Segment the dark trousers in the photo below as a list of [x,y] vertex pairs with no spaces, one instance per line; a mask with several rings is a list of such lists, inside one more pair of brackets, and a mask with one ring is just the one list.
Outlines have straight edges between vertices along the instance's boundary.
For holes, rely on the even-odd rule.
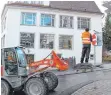
[[85,62],[88,63],[89,59],[90,49],[90,45],[88,46],[84,46],[84,44],[82,50],[81,63],[84,63],[84,59],[85,57]]

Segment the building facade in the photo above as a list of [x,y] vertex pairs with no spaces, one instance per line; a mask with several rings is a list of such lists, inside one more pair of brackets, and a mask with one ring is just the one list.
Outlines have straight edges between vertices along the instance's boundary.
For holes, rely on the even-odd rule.
[[[47,2],[39,4],[33,4],[17,2],[11,2],[5,5],[2,15],[1,19],[2,23],[2,31],[1,35],[2,43],[2,48],[7,47],[21,46],[25,47],[25,51],[27,55],[27,56],[31,56],[35,61],[40,60],[44,58],[53,50],[55,50],[57,54],[62,54],[62,57],[66,58],[73,57],[75,56],[77,64],[78,62],[79,64],[82,50],[82,46],[81,33],[84,32],[85,27],[89,28],[91,33],[95,32],[93,30],[97,31],[102,32],[102,14],[95,3],[96,2],[89,1],[83,2],[71,1],[73,2],[66,1],[68,2],[59,1],[53,2],[55,1],[49,2],[47,0]],[[102,46],[96,46],[96,61],[99,65],[102,61]],[[93,46],[91,47],[90,62],[94,64],[94,48]],[[86,4],[87,5],[89,6],[87,8]]]

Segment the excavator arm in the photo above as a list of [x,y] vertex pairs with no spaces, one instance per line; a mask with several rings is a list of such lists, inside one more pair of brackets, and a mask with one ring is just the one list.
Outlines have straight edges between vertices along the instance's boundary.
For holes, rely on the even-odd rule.
[[[36,70],[30,72],[37,72],[42,71],[50,67],[52,68],[56,68],[61,71],[67,70],[69,66],[68,67],[68,62],[67,62],[64,60],[59,58],[55,52],[53,51],[45,58],[42,60],[34,62],[29,64],[29,68],[35,68]],[[52,58],[48,59],[47,57],[50,56],[51,54]]]

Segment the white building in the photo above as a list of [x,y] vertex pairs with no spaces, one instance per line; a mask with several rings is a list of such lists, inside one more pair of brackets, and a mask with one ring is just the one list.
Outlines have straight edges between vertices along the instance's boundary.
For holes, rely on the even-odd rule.
[[[41,4],[37,4],[37,2],[29,2],[25,1],[27,2],[10,2],[4,6],[3,12],[1,17],[2,25],[2,37],[1,35],[2,43],[2,47],[7,47],[22,46],[26,47],[26,53],[29,54],[34,55],[34,60],[40,60],[47,56],[54,49],[57,53],[62,54],[63,57],[70,57],[75,56],[76,58],[76,62],[79,63],[81,58],[82,46],[81,34],[84,30],[86,26],[90,28],[90,32],[93,33],[93,29],[97,31],[102,32],[102,14],[95,3],[96,2],[90,1],[66,1],[55,1],[47,2],[49,1],[42,2],[38,2]],[[102,46],[97,46],[96,49],[96,61],[98,64],[102,62]],[[90,56],[94,56],[94,48],[92,45]],[[90,58],[90,62],[94,63],[94,60]]]

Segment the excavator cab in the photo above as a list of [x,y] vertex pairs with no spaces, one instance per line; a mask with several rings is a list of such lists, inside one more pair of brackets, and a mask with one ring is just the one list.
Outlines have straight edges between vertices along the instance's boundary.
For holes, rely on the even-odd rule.
[[57,87],[58,83],[58,79],[56,75],[51,72],[47,72],[43,70],[43,72],[34,72],[34,74],[30,74],[28,69],[27,68],[28,64],[27,64],[28,62],[26,60],[26,56],[24,52],[23,48],[19,47],[14,47],[10,48],[3,48],[1,51],[2,58],[1,73],[2,77],[1,75],[1,95],[11,95],[15,94],[12,92],[17,91],[23,91],[28,95],[47,95],[49,89],[50,91],[54,90]]
[[22,49],[21,47],[15,47],[11,48],[3,48],[1,52],[2,52],[1,58],[2,60],[1,64],[2,62],[2,70],[1,68],[2,72],[1,72],[3,76],[13,76],[11,75],[18,76],[26,76],[27,75],[27,71],[26,66],[27,68],[27,63],[25,54]]

